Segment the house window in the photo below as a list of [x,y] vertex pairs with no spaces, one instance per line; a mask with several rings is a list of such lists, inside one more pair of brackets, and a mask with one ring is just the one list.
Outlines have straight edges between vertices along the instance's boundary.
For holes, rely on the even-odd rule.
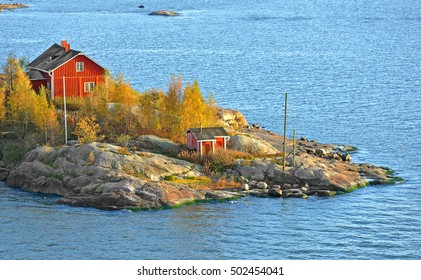
[[83,72],[84,70],[84,62],[76,62],[76,71],[79,72]]
[[95,84],[94,82],[85,82],[84,85],[84,92],[90,92],[94,90]]

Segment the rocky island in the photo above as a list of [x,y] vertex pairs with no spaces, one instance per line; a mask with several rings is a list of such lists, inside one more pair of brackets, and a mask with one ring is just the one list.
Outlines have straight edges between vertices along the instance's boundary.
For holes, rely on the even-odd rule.
[[[242,196],[253,195],[265,197],[298,198],[305,198],[310,195],[331,196],[352,191],[370,184],[388,184],[398,182],[401,178],[393,177],[390,170],[368,164],[351,163],[350,147],[322,144],[302,138],[297,143],[295,160],[288,156],[285,172],[282,165],[282,139],[279,135],[261,128],[256,124],[250,126],[240,112],[229,110],[221,110],[219,114],[222,123],[231,134],[229,148],[238,152],[246,151],[254,156],[234,158],[219,174],[205,172],[204,166],[183,159],[179,156],[182,146],[169,140],[150,135],[140,136],[125,147],[117,143],[98,143],[80,144],[74,141],[67,145],[58,147],[40,146],[30,151],[18,166],[11,168],[3,164],[0,170],[0,179],[10,185],[28,191],[61,195],[57,203],[111,210],[116,209],[158,209],[183,205],[200,201],[234,199]],[[292,139],[287,140],[288,153],[292,152]]]
[[28,8],[28,6],[24,4],[18,3],[14,3],[10,4],[0,3],[0,12],[3,12],[5,10],[10,10],[20,8]]
[[168,10],[157,10],[159,11],[154,11],[150,13],[149,14],[149,15],[162,16],[170,17],[179,16],[182,14],[180,13]]

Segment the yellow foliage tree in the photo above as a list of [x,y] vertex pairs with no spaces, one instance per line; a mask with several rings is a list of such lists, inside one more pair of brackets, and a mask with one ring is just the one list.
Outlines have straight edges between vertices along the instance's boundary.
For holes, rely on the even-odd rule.
[[132,89],[129,82],[124,82],[121,73],[116,81],[111,78],[108,83],[107,93],[109,97],[109,102],[113,103],[110,110],[108,110],[109,118],[111,125],[120,129],[119,133],[130,134],[134,134],[135,124],[136,119],[133,113],[133,107],[138,104],[138,93]]
[[197,127],[201,126],[205,127],[214,126],[216,123],[216,115],[215,104],[209,104],[204,98],[201,92],[197,79],[192,85],[187,85],[184,90],[184,95],[182,105],[181,126],[183,130],[186,130],[193,127]]
[[111,99],[113,91],[114,93],[114,88],[115,82],[112,76],[108,72],[104,76],[104,82],[97,85],[92,93],[86,99],[87,105],[85,106],[86,110],[86,114],[89,115],[95,114],[99,120],[105,123],[109,116],[108,104],[112,102]]
[[104,136],[101,136],[97,134],[101,131],[100,126],[100,125],[96,123],[96,119],[94,115],[89,117],[85,117],[80,120],[77,124],[75,129],[72,133],[77,136],[78,141],[81,143],[89,143],[103,140]]
[[162,128],[164,132],[166,137],[173,137],[179,135],[182,131],[180,123],[181,121],[181,117],[182,109],[181,105],[182,101],[182,78],[180,75],[176,79],[175,76],[171,76],[171,80],[169,84],[169,89],[167,93],[163,99],[159,112]]
[[12,82],[12,86],[7,100],[7,106],[10,120],[16,124],[25,131],[27,131],[29,126],[34,121],[36,112],[37,100],[37,96],[35,92],[32,88],[29,78],[28,78],[19,65],[16,70],[15,76]]
[[160,110],[162,102],[165,96],[164,91],[153,88],[152,90],[148,90],[139,97],[140,101],[139,100],[140,105],[139,124],[143,130],[147,131],[149,133],[159,132],[162,128],[160,117]]
[[20,66],[19,60],[12,55],[9,55],[5,64],[3,68],[3,74],[2,76],[3,84],[5,91],[5,92],[7,96],[12,89],[13,89],[14,81],[16,79],[17,69],[21,67]]
[[[42,86],[40,89],[39,95],[37,96],[37,100],[35,108],[35,114],[34,123],[37,129],[40,133],[44,132],[45,142],[46,144],[49,143],[54,145],[55,140],[55,136],[58,132],[60,125],[59,126],[56,110],[53,104],[48,102],[47,96],[47,92],[46,88]],[[50,135],[50,141],[48,140]]]
[[5,99],[5,89],[1,84],[0,86],[0,125],[2,125],[6,118],[6,114]]

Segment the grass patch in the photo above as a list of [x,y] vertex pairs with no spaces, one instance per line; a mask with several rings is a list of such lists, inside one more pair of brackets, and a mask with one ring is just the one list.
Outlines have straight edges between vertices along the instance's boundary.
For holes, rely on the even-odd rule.
[[371,182],[365,181],[365,183],[361,185],[357,184],[357,185],[352,186],[344,191],[337,191],[337,195],[350,193],[356,190],[370,185],[370,183]]
[[239,195],[237,196],[233,196],[228,198],[216,199],[208,199],[194,200],[188,201],[175,205],[170,206],[168,205],[164,205],[160,207],[150,207],[152,208],[144,207],[136,207],[134,206],[125,208],[125,209],[136,212],[137,211],[155,211],[160,210],[175,209],[180,208],[184,206],[194,205],[202,203],[218,203],[223,202],[234,201],[244,197],[243,195]]
[[345,150],[347,152],[354,152],[358,151],[358,147],[354,146],[347,146]]
[[125,156],[131,155],[131,153],[127,148],[123,147],[119,147],[118,149],[118,153],[122,155],[127,155]]
[[403,178],[399,177],[394,177],[390,179],[387,182],[387,184],[399,184],[404,182],[405,180]]
[[396,176],[392,176],[396,173],[395,170],[392,169],[387,167],[380,167],[385,170],[385,174],[389,177],[385,184],[399,184],[404,182],[405,181],[402,177]]
[[209,177],[205,176],[187,176],[183,178],[178,177],[175,175],[168,175],[163,177],[163,180],[180,184],[188,185],[190,187],[194,187],[206,185],[210,184],[213,180]]
[[172,174],[171,175],[167,175],[163,177],[163,180],[172,182],[176,181],[177,178],[178,177]]

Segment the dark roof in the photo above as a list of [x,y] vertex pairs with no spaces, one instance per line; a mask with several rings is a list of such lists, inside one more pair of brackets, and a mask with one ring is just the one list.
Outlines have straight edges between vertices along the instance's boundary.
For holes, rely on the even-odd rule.
[[56,44],[54,44],[48,49],[29,64],[28,67],[32,69],[36,69],[45,72],[50,72],[58,67],[76,56],[82,52],[69,49],[71,50],[66,52],[65,48]]
[[30,70],[27,74],[30,80],[46,80],[45,76],[42,74],[44,73],[38,70],[30,69]]
[[228,134],[223,127],[209,127],[205,128],[191,128],[186,132],[191,132],[197,140],[212,140],[216,138],[214,137],[226,137],[230,136]]

